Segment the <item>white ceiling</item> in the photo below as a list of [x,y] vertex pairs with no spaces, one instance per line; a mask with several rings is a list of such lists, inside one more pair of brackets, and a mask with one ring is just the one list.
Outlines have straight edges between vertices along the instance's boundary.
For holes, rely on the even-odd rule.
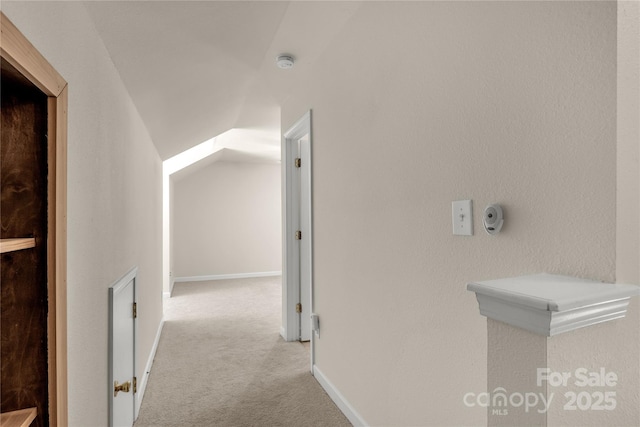
[[[280,138],[280,105],[294,88],[303,83],[313,64],[360,6],[361,2],[251,1],[129,1],[125,2],[89,1],[85,5],[150,133],[163,160],[234,128],[246,131],[234,133],[238,141],[226,140],[227,153],[223,157],[239,159],[244,158],[233,151],[236,143],[245,155],[265,153],[273,160],[274,149],[279,157]],[[288,70],[277,69],[275,57],[282,53],[292,54],[296,59],[295,68]],[[251,134],[251,141],[242,140]]]

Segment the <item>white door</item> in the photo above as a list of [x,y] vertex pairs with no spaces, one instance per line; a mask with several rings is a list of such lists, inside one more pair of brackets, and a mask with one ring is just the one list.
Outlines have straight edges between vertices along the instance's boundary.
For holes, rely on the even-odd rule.
[[310,147],[309,134],[307,134],[298,141],[299,149],[299,157],[301,160],[299,177],[300,181],[299,190],[300,191],[299,204],[300,213],[299,220],[299,225],[302,235],[299,246],[300,278],[300,301],[302,309],[300,315],[300,341],[309,341],[311,338],[311,308],[312,304],[311,299],[311,279],[312,275],[311,268],[311,247],[310,243],[311,229],[310,216],[311,218],[310,171],[309,165],[310,159]]
[[135,280],[136,268],[109,288],[110,310],[110,378],[109,391],[110,413],[110,427],[131,427],[135,419],[135,391],[136,386],[135,373],[135,319],[136,315],[135,294]]
[[312,196],[311,147],[312,143],[311,120],[311,111],[309,111],[288,130],[283,135],[283,242],[284,265],[283,274],[283,321],[282,336],[288,341],[311,341],[311,364],[313,367],[314,353],[313,335],[311,331],[311,314],[313,310],[313,264]]

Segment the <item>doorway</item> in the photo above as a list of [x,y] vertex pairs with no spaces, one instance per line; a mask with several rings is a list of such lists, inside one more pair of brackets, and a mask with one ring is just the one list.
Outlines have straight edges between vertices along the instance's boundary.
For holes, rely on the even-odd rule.
[[283,274],[283,337],[288,341],[311,341],[311,361],[313,366],[314,352],[311,325],[311,315],[313,311],[313,297],[312,210],[311,146],[312,142],[311,123],[311,111],[309,111],[290,128],[283,136],[282,162],[283,166],[283,256],[284,263]]

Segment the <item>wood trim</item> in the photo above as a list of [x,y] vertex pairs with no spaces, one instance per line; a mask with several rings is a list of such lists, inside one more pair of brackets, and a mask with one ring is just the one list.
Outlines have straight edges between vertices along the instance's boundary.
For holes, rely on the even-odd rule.
[[65,81],[48,62],[22,34],[4,14],[0,12],[0,51],[2,58],[6,60],[26,77],[43,92],[47,95],[57,97],[66,85]]
[[33,407],[35,408],[31,408],[8,412],[1,414],[0,421],[0,425],[3,427],[29,427],[37,415],[37,408]]
[[68,426],[68,414],[67,359],[67,134],[68,112],[68,90],[66,85],[57,98],[56,152],[55,228],[56,232],[55,284],[56,317],[56,367],[57,379],[56,383],[57,409],[57,424],[50,422],[50,426]]
[[47,244],[48,282],[48,365],[56,369],[49,369],[49,426],[68,426],[67,362],[67,290],[66,283],[67,261],[67,232],[66,228],[67,214],[67,114],[68,96],[67,83],[4,14],[0,11],[0,56],[18,70],[37,87],[49,96],[48,105],[48,134],[49,138],[48,151],[48,240]]
[[0,239],[0,253],[11,252],[20,250],[24,249],[35,248],[35,238],[12,238],[8,239]]
[[[48,188],[48,222],[47,226],[48,232],[47,252],[48,312],[47,335],[48,363],[49,367],[57,365],[57,318],[56,279],[56,236],[57,232],[56,221],[56,174],[57,170],[56,151],[58,140],[56,129],[57,125],[57,98],[49,96],[48,103]],[[57,370],[48,369],[49,414],[50,420],[57,419],[58,399],[56,394],[57,386]]]

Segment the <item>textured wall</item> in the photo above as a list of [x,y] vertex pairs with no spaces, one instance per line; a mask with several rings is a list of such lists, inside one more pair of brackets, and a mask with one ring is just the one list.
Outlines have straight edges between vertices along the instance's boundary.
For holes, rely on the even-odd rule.
[[[548,418],[548,426],[571,426],[580,427],[617,426],[632,427],[640,425],[640,349],[638,312],[640,308],[636,297],[630,306],[627,318],[581,329],[549,338],[547,342],[548,358],[548,366],[551,372],[569,373],[566,385],[548,386],[548,395],[553,394],[553,403],[550,407]],[[604,383],[600,382],[602,369],[606,375],[615,375],[615,382]],[[585,375],[599,381],[585,383],[582,379]],[[611,394],[609,399],[603,400],[606,394]]]
[[[283,105],[282,126],[286,129],[308,109],[313,108],[314,232],[314,309],[321,316],[322,334],[317,344],[317,365],[368,423],[376,425],[481,425],[487,422],[486,409],[465,407],[463,394],[487,390],[487,329],[473,294],[464,290],[466,282],[546,271],[608,281],[616,279],[616,222],[604,220],[594,227],[594,218],[611,218],[616,199],[616,3],[530,2],[374,2],[364,4],[317,62],[313,76]],[[472,237],[451,236],[451,200],[474,199],[476,234]],[[481,230],[480,211],[492,201],[503,204],[507,221],[500,235],[490,236]],[[637,363],[637,354],[620,355],[632,365]],[[592,344],[584,342],[569,351],[579,353]],[[610,347],[601,353],[618,351]]]
[[133,267],[138,265],[139,336],[137,358],[137,375],[141,380],[162,314],[161,249],[161,161],[136,110],[82,4],[77,2],[16,2],[2,1],[2,10],[69,83],[68,160],[68,357],[69,421],[71,426],[106,426],[108,418],[108,287]]
[[173,274],[176,279],[182,277],[281,271],[281,235],[280,164],[246,163],[220,161],[175,181],[173,197]]
[[617,185],[617,207],[616,216],[618,232],[617,237],[617,266],[616,275],[619,282],[640,283],[640,211],[640,129],[640,1],[618,1],[618,9],[617,50],[618,54],[617,69],[618,88],[617,93],[618,180]]
[[[638,302],[636,297],[630,305],[628,315],[623,319],[589,327],[547,338],[497,321],[488,320],[488,390],[493,398],[499,393],[498,387],[504,388],[509,398],[518,393],[525,395],[525,404],[518,406],[517,396],[501,412],[499,407],[489,406],[487,413],[490,426],[529,425],[534,426],[620,426],[631,427],[640,425],[640,371],[636,361],[640,359],[640,342],[638,338]],[[546,368],[548,372],[545,379],[537,370]],[[558,380],[560,374],[565,377],[562,381]],[[604,382],[603,378],[615,378]]]
[[[491,400],[487,412],[488,426],[547,426],[547,418],[546,409],[548,401],[546,383],[537,384],[537,369],[547,367],[547,338],[509,325],[489,318],[487,322],[488,355],[487,390]],[[525,404],[520,406],[519,395],[524,396]],[[507,401],[499,401],[501,392],[506,397]],[[485,402],[480,397],[480,403]]]

